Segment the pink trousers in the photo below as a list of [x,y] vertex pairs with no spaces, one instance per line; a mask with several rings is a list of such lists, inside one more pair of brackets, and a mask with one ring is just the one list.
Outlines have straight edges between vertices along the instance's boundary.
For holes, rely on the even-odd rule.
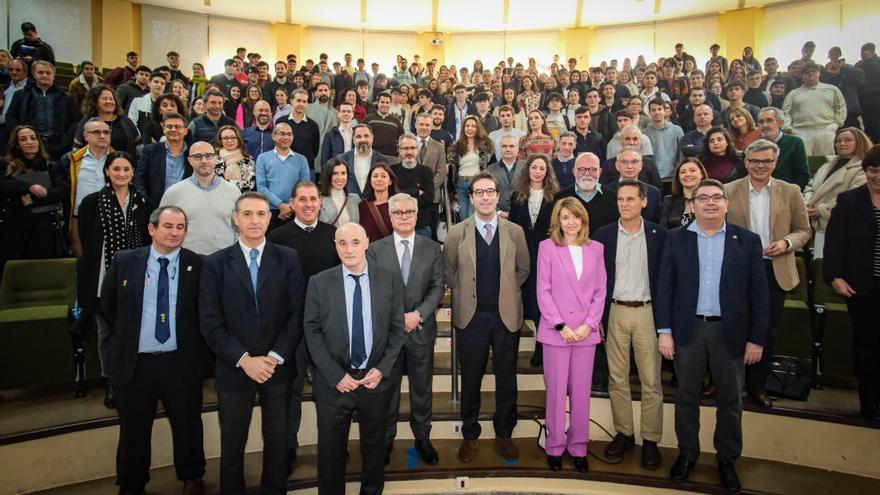
[[[544,344],[543,348],[544,356],[544,380],[547,394],[545,424],[548,431],[548,435],[545,448],[547,455],[560,456],[567,450],[572,457],[582,457],[587,455],[587,446],[589,439],[590,399],[593,368],[596,346],[592,345],[558,346]],[[568,397],[570,405],[570,425],[566,433],[566,401]]]

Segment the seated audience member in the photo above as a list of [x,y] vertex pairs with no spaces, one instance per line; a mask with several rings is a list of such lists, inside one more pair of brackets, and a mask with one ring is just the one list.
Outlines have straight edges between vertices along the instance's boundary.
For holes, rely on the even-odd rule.
[[781,132],[784,124],[784,115],[782,111],[774,107],[768,107],[760,110],[758,124],[763,139],[776,143],[779,148],[779,154],[776,161],[776,166],[773,172],[773,177],[787,182],[796,184],[803,190],[809,179],[809,171],[804,143],[800,137]]
[[185,244],[188,249],[202,255],[209,255],[227,246],[236,240],[237,234],[230,220],[230,215],[241,192],[235,185],[219,177],[215,171],[217,156],[213,145],[205,142],[196,142],[188,150],[188,161],[193,171],[192,176],[173,185],[165,191],[159,206],[173,205],[178,206],[188,212],[188,226]]
[[[548,237],[549,224],[555,195],[559,190],[553,167],[547,164],[547,156],[533,155],[526,160],[515,188],[510,196],[510,207],[507,219],[521,227],[525,235],[529,253],[530,265],[529,276],[522,288],[522,296],[524,312],[524,318],[530,320],[534,323],[540,321],[540,312],[536,295],[537,255],[539,243]],[[542,366],[542,357],[541,342],[537,342],[530,361],[533,366]],[[572,157],[572,169],[574,160]]]
[[232,126],[224,126],[218,131],[217,142],[214,143],[218,150],[215,172],[219,178],[231,183],[242,192],[256,191],[256,166],[253,158],[244,147],[244,143],[238,127]]
[[5,116],[6,128],[13,129],[19,125],[31,125],[37,130],[51,160],[56,160],[72,148],[74,133],[82,115],[74,100],[55,86],[56,71],[53,63],[41,60],[35,60],[30,68],[33,84],[17,92],[11,101],[4,103],[10,107]]
[[92,118],[96,117],[108,124],[111,130],[110,145],[115,151],[124,151],[135,157],[137,150],[137,146],[141,141],[141,137],[135,124],[121,113],[121,108],[118,104],[115,92],[109,87],[101,84],[92,88],[88,93],[84,94],[84,100],[82,105],[83,117],[80,121],[75,132],[73,144],[74,148],[80,148],[85,145],[84,128],[85,123]]
[[730,109],[727,115],[728,120],[725,124],[730,133],[732,141],[737,152],[741,152],[750,144],[761,137],[761,131],[756,126],[755,122],[752,117],[751,113],[741,108]]
[[[602,244],[589,240],[589,215],[579,200],[570,197],[559,200],[554,207],[550,217],[549,238],[541,242],[538,249],[537,274],[537,297],[541,316],[536,339],[542,343],[544,358],[544,377],[546,388],[548,433],[545,447],[549,468],[557,472],[562,466],[562,456],[567,450],[574,460],[575,468],[581,472],[588,472],[587,448],[589,440],[590,390],[596,346],[601,340],[599,329],[605,304],[606,288],[606,275]],[[572,420],[566,432],[566,413],[569,406]],[[572,280],[576,280],[576,290],[572,290]]]
[[361,201],[358,205],[359,222],[367,234],[367,238],[376,241],[390,235],[393,231],[390,218],[388,199],[398,193],[398,179],[387,163],[378,163],[369,171],[369,182]]
[[687,157],[682,160],[676,168],[671,187],[671,194],[664,196],[661,209],[660,225],[667,229],[671,229],[683,226],[687,227],[694,219],[694,207],[693,192],[701,181],[708,178],[707,172],[697,157]]
[[[109,364],[108,327],[96,319],[100,305],[100,294],[104,278],[117,252],[147,246],[151,242],[148,230],[149,217],[156,206],[132,186],[134,174],[134,159],[126,152],[113,152],[108,155],[103,167],[105,184],[101,190],[85,196],[79,206],[80,213],[77,224],[78,232],[81,243],[81,254],[77,261],[77,298],[81,312],[71,332],[76,339],[89,340],[93,334],[97,336],[98,355],[101,365],[101,374],[106,380]],[[115,392],[109,380],[105,384],[104,406],[111,409],[116,407]]]
[[814,234],[814,258],[822,258],[827,225],[839,194],[858,187],[865,183],[866,177],[861,165],[866,154],[872,145],[870,139],[858,128],[845,128],[837,131],[835,139],[835,155],[831,156],[828,161],[819,168],[804,190],[804,197]]
[[877,212],[880,204],[880,146],[875,145],[864,156],[861,166],[866,178],[866,184],[840,194],[830,216],[825,237],[823,275],[837,293],[845,299],[853,329],[853,364],[858,385],[860,413],[863,418],[877,424],[880,420],[880,362],[877,358],[880,347],[876,330],[880,296],[880,249],[877,239],[877,233],[880,229],[880,216]]
[[203,443],[202,404],[202,382],[210,370],[210,358],[199,330],[199,285],[203,260],[198,254],[181,247],[187,238],[188,220],[183,210],[175,206],[165,206],[152,211],[148,228],[152,241],[150,246],[120,252],[107,270],[101,290],[101,316],[107,326],[109,367],[108,376],[115,390],[120,424],[116,460],[116,483],[120,493],[142,493],[150,478],[152,428],[158,403],[162,400],[166,416],[171,425],[175,471],[185,494],[201,495],[205,492],[202,480],[206,464]]
[[[0,177],[0,230],[4,242],[0,242],[0,277],[7,261],[15,259],[44,259],[69,256],[69,246],[63,246],[61,250],[56,242],[58,230],[68,228],[62,223],[65,216],[62,212],[70,202],[70,190],[56,168],[50,168],[47,152],[37,130],[31,125],[19,125],[12,130]],[[15,238],[15,242],[7,241]]]
[[705,146],[699,158],[705,169],[709,178],[717,180],[725,184],[746,175],[746,170],[740,157],[733,145],[732,140],[726,130],[720,127],[713,127],[707,133]]
[[713,110],[708,104],[702,104],[695,109],[693,115],[695,127],[692,131],[688,132],[682,137],[681,144],[681,154],[686,157],[697,156],[704,151],[706,135],[712,127],[712,122]]
[[[183,102],[176,96],[170,93],[166,93],[158,97],[153,103],[153,109],[141,132],[141,140],[144,146],[155,143],[160,142],[164,140],[164,130],[162,126],[162,120],[166,114],[175,113],[184,116],[187,114],[187,109]],[[184,138],[188,145],[191,144],[191,136],[188,132]]]
[[292,218],[292,211],[289,202],[293,188],[300,181],[310,180],[310,169],[305,157],[292,150],[293,133],[289,124],[283,122],[275,124],[272,135],[276,147],[270,152],[263,153],[256,159],[256,180],[257,190],[268,199],[272,216],[271,229]]
[[473,207],[468,192],[472,178],[486,169],[493,152],[492,142],[488,138],[478,121],[477,117],[470,115],[464,118],[461,135],[447,150],[447,159],[449,170],[449,176],[448,187],[450,195],[450,202],[456,201],[459,206],[458,214],[460,219],[465,219],[473,213]]
[[192,135],[193,141],[213,142],[219,129],[226,125],[237,125],[234,119],[223,114],[224,100],[224,95],[218,89],[206,89],[201,99],[205,107],[205,113],[201,115],[193,117],[188,127],[189,131]]
[[192,175],[193,170],[186,159],[188,147],[184,139],[188,132],[185,118],[179,114],[169,113],[162,118],[162,125],[165,138],[165,142],[158,142],[144,147],[135,170],[134,186],[152,200],[158,202],[169,187]]
[[348,192],[349,175],[349,166],[340,158],[332,158],[323,166],[320,194],[321,192],[321,205],[319,221],[338,227],[350,222],[359,223],[359,210],[358,205],[361,199],[359,195]]
[[390,167],[397,179],[397,188],[399,192],[408,194],[418,202],[418,216],[416,223],[415,232],[420,235],[431,238],[431,206],[434,200],[434,176],[432,170],[418,162],[418,140],[413,134],[404,134],[399,140],[398,146],[401,162]]

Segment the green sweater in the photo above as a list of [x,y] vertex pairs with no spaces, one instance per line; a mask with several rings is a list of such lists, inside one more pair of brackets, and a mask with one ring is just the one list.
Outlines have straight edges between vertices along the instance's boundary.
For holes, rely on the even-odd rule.
[[772,175],[773,177],[799,186],[803,190],[809,180],[809,172],[807,158],[804,144],[801,138],[787,134],[783,134],[776,144],[780,147],[780,151],[776,167]]

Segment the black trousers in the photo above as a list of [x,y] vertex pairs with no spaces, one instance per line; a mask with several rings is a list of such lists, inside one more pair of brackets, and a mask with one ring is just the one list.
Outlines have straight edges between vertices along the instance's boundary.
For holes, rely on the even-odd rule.
[[224,495],[237,495],[246,493],[244,474],[244,454],[256,395],[259,395],[261,409],[263,446],[263,461],[260,491],[260,495],[281,495],[287,493],[286,487],[287,473],[286,468],[288,408],[290,399],[291,381],[287,380],[277,383],[256,385],[256,391],[232,392],[218,391],[218,413],[221,433],[220,492]]
[[[339,395],[332,403],[316,401],[318,436],[318,495],[343,495],[345,491],[345,454],[347,450],[352,414],[357,410],[359,423],[361,456],[363,460],[360,495],[380,495],[384,489],[384,465],[386,418],[389,406],[390,390],[388,380],[384,379],[375,390],[369,390],[362,386],[351,392]],[[352,375],[355,379],[362,379],[363,374],[358,376]]]
[[310,362],[306,342],[303,338],[294,351],[296,371],[296,376],[292,383],[292,389],[289,406],[289,415],[287,441],[287,445],[289,449],[295,450],[299,447],[298,438],[298,432],[300,427],[302,415],[302,403],[304,386],[306,378],[306,369]]
[[467,327],[458,332],[457,346],[461,365],[461,408],[462,430],[464,439],[478,439],[482,429],[478,421],[481,403],[480,396],[482,378],[485,375],[490,345],[492,349],[493,368],[496,384],[495,396],[496,406],[493,422],[496,438],[510,438],[517,422],[517,395],[516,362],[519,339],[518,332],[511,332],[506,328],[497,311],[483,311],[478,309]]
[[766,340],[760,362],[746,367],[746,388],[764,390],[770,370],[770,365],[774,358],[775,338],[776,329],[783,309],[786,296],[786,292],[778,285],[772,266],[772,260],[764,260],[765,269],[769,292],[769,323]]
[[160,354],[139,354],[131,380],[116,390],[116,399],[120,425],[120,432],[116,458],[117,472],[117,485],[136,491],[145,486],[150,479],[151,445],[152,426],[156,415],[158,401],[162,401],[172,432],[174,462],[177,478],[183,481],[203,478],[205,471],[205,457],[203,448],[202,401],[202,381],[196,378],[184,379],[179,372],[187,364],[178,362],[180,355],[176,351]]
[[675,396],[675,428],[680,454],[690,460],[696,461],[700,453],[699,439],[700,419],[700,394],[708,365],[717,390],[716,401],[716,427],[714,437],[714,445],[719,460],[735,461],[742,452],[742,400],[741,393],[744,377],[743,356],[732,357],[725,344],[721,322],[706,322],[697,318],[688,344],[675,343],[674,363],[679,383]]
[[392,444],[397,434],[397,424],[399,417],[402,377],[404,373],[408,374],[410,407],[410,426],[416,441],[429,439],[431,430],[432,402],[432,387],[434,356],[434,340],[423,344],[415,342],[409,335],[405,335],[403,346],[390,376],[391,387],[385,441],[386,445]]
[[854,369],[858,384],[861,414],[868,419],[880,413],[880,351],[880,289],[880,278],[875,277],[873,286],[868,293],[858,293],[846,301],[853,328],[853,359]]

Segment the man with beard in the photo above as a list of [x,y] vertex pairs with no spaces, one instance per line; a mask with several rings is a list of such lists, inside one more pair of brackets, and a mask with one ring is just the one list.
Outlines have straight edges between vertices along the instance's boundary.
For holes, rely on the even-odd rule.
[[[315,158],[321,157],[321,149],[326,133],[331,129],[339,124],[339,118],[336,110],[333,108],[331,100],[330,89],[326,84],[319,83],[316,89],[316,100],[308,104],[306,110],[306,116],[317,124],[319,132],[319,140],[318,153]],[[320,170],[322,162],[315,160],[314,165],[316,170]]]
[[445,117],[446,108],[442,105],[436,104],[431,108],[431,114],[433,127],[430,133],[431,138],[443,144],[444,148],[448,148],[454,141],[453,135],[443,128]]
[[575,161],[573,173],[575,180],[575,185],[569,188],[561,190],[555,197],[556,202],[565,197],[577,197],[587,210],[590,221],[590,229],[594,231],[607,224],[615,222],[620,218],[616,202],[616,192],[603,187],[599,183],[599,178],[602,170],[600,166],[599,159],[595,154],[587,152],[579,155]]
[[383,162],[387,163],[388,159],[382,154],[372,148],[373,142],[373,132],[367,124],[359,124],[353,128],[353,148],[347,152],[337,156],[348,165],[348,192],[361,196],[369,180],[369,172],[376,163]]
[[290,94],[298,88],[293,81],[288,78],[287,64],[283,61],[278,60],[275,64],[275,78],[266,85],[266,92],[268,100],[272,109],[276,108],[278,104],[275,98],[275,94],[278,89],[284,89],[287,94]]
[[270,150],[275,146],[271,136],[272,132],[272,115],[270,106],[268,102],[264,100],[260,100],[253,106],[254,122],[252,126],[247,128],[242,131],[242,138],[245,144],[245,148],[252,157],[257,157],[262,153]]

